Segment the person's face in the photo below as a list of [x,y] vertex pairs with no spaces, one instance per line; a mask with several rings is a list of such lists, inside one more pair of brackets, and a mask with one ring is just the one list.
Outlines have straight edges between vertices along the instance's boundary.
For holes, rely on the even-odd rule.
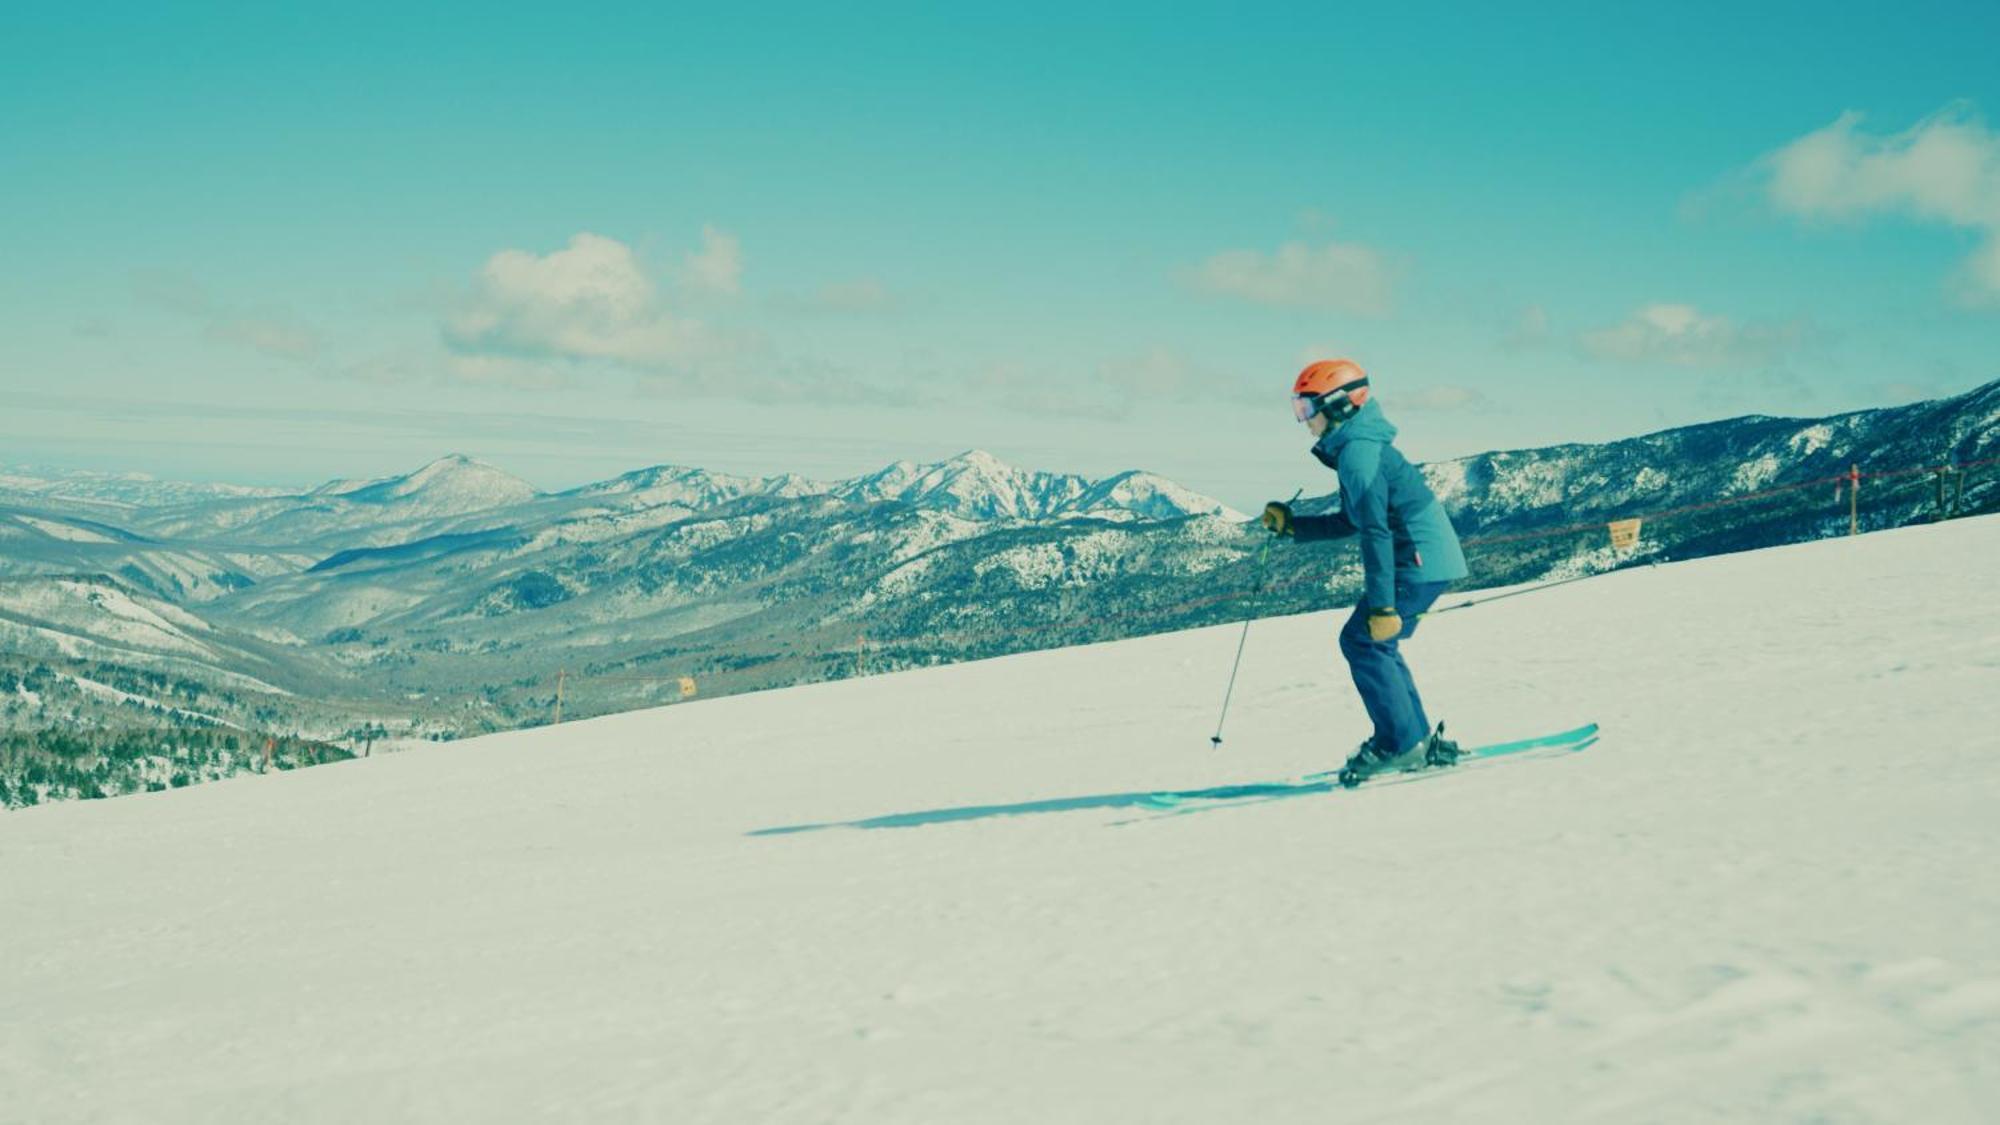
[[1326,414],[1315,414],[1307,419],[1306,424],[1311,434],[1316,438],[1324,435],[1330,427],[1330,420]]

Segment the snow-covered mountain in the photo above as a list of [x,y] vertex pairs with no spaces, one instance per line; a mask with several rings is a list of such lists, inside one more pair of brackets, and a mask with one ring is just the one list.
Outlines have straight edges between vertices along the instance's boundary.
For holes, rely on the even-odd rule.
[[338,481],[298,495],[176,505],[137,513],[132,520],[133,528],[157,539],[209,540],[238,545],[283,545],[294,549],[319,543],[335,550],[347,546],[392,543],[496,522],[495,514],[533,502],[540,495],[532,485],[492,466],[457,454],[439,459],[411,473],[366,482]]
[[657,465],[560,493],[564,497],[617,498],[640,505],[674,505],[693,511],[706,510],[746,495],[764,495],[789,498],[827,493],[831,487],[791,473],[761,478],[734,476],[691,467]]
[[1149,474],[1130,471],[1099,482],[1075,475],[1026,470],[1010,466],[982,450],[972,450],[936,464],[899,461],[878,472],[834,485],[832,495],[859,502],[897,501],[970,519],[993,521],[1040,521],[1068,518],[1164,520],[1203,515],[1239,521],[1248,518],[1216,501]]
[[[1338,793],[1296,782],[1338,761],[1368,728],[1320,613],[1259,621],[1248,639],[1221,750],[1209,742],[1242,630],[1229,626],[665,707],[396,755],[171,791],[0,814],[0,1082],[12,1120],[238,1123],[447,1120],[989,1122],[1986,1122],[2000,1097],[2000,834],[1994,830],[2000,607],[1989,588],[2000,520],[1984,518],[1623,572],[1429,622],[1408,650],[1426,699],[1467,743],[1520,738],[1594,719],[1604,735],[1590,750]],[[1261,794],[1153,808],[1151,793],[1248,784]]]
[[[1351,599],[1360,574],[1353,550],[1339,543],[1262,552],[1263,533],[1220,505],[1142,472],[1100,480],[1017,470],[977,451],[931,465],[901,464],[845,482],[735,477],[666,464],[550,495],[459,457],[413,474],[298,497],[241,499],[153,514],[144,534],[98,520],[0,504],[0,573],[22,578],[97,575],[194,613],[220,635],[294,667],[286,685],[332,675],[342,691],[391,699],[450,696],[476,701],[481,722],[529,722],[548,709],[558,671],[590,669],[566,682],[571,714],[611,711],[650,700],[645,677],[698,676],[708,694],[748,691],[874,669],[914,666],[1306,610]],[[1828,486],[1789,488],[1859,461],[1875,470],[2000,456],[2000,383],[1947,400],[1826,419],[1743,418],[1601,445],[1490,453],[1425,468],[1470,544],[1475,587],[1815,539],[1847,531],[1847,503]],[[1920,472],[1865,481],[1857,522],[1869,530],[2000,509],[2000,475],[1987,470],[1951,482],[1953,507],[1938,506],[1941,483]],[[1601,521],[1649,515],[1637,549],[1613,551]],[[174,520],[223,526],[213,537],[159,535]],[[1720,504],[1774,486],[1782,490],[1743,504]]]
[[180,673],[229,687],[281,694],[284,690],[262,679],[283,669],[261,653],[249,634],[215,627],[194,611],[134,591],[115,579],[98,576],[0,578],[0,651],[17,658],[63,661],[80,660]]
[[1118,519],[1170,520],[1192,515],[1208,516],[1232,522],[1243,522],[1251,518],[1210,498],[1191,491],[1166,478],[1144,472],[1130,471],[1090,484],[1069,508],[1076,513],[1094,518]]
[[[36,598],[91,609],[70,595],[82,579],[137,605],[161,602],[203,624],[208,647],[176,655],[130,641],[130,627],[107,612],[100,636],[70,612],[62,629],[0,610],[0,625],[24,640],[14,654],[35,659],[111,661],[178,675],[255,667],[255,675],[286,685],[341,682],[340,691],[400,697],[512,679],[531,686],[548,659],[625,661],[657,649],[663,638],[696,634],[705,652],[741,630],[792,630],[803,640],[837,627],[857,600],[877,607],[913,559],[994,533],[1065,536],[1077,520],[1139,528],[1221,506],[1140,473],[1099,482],[1016,471],[982,454],[909,468],[914,488],[816,481],[792,475],[750,479],[666,464],[552,495],[468,457],[446,457],[412,473],[371,481],[336,481],[298,495],[223,495],[201,502],[122,510],[92,499],[86,507],[143,531],[76,514],[84,500],[66,500],[63,510],[0,505],[0,573],[14,583],[14,602]],[[968,546],[936,573],[961,570],[981,555]],[[995,548],[1003,572],[1020,553]],[[16,498],[63,493],[53,488],[16,491]]]
[[[1423,467],[1462,535],[1494,534],[1713,503],[1779,487],[1839,476],[1858,463],[1867,472],[1982,462],[2000,455],[2000,380],[1954,397],[1820,418],[1745,417],[1673,429],[1603,444],[1492,452]],[[1923,472],[1863,482],[1868,516],[1899,522],[1933,496],[1935,482]],[[1988,468],[1959,483],[1974,497],[1989,497],[1999,476]],[[1821,503],[1818,510],[1845,523],[1845,509]],[[1977,499],[1960,503],[1963,510],[1982,510]],[[1812,495],[1823,499],[1832,485]]]
[[73,515],[74,505],[62,504],[63,511],[0,507],[0,575],[114,575],[137,591],[185,605],[211,601],[269,578],[296,572],[312,563],[317,553],[259,548],[235,549],[157,541],[103,521]]
[[[517,478],[463,456],[446,457],[409,474],[362,483],[343,480],[294,496],[232,496],[200,503],[110,512],[136,531],[94,519],[34,509],[0,507],[0,534],[18,545],[0,559],[0,574],[115,573],[140,591],[187,603],[206,602],[260,586],[224,612],[313,637],[367,623],[415,606],[431,592],[464,591],[464,568],[518,558],[532,588],[555,591],[543,575],[562,571],[564,587],[575,594],[607,584],[608,555],[566,564],[559,555],[653,532],[743,500],[782,505],[817,498],[841,503],[804,511],[886,504],[939,513],[981,525],[960,527],[955,539],[998,526],[1081,519],[1133,522],[1180,519],[1203,511],[1229,514],[1224,506],[1148,474],[1128,473],[1103,481],[1018,470],[976,452],[933,465],[901,465],[851,481],[827,483],[790,475],[751,479],[680,466],[656,466],[560,493],[543,494]],[[433,584],[414,578],[415,569],[445,559]],[[289,576],[337,571],[332,581],[279,582]],[[364,590],[352,579],[364,569],[387,579]],[[794,524],[786,530],[825,540],[816,528]],[[272,616],[271,606],[283,602],[299,611]],[[469,603],[484,599],[483,587],[466,594]]]
[[0,469],[0,504],[33,501],[40,504],[72,504],[97,505],[121,511],[210,501],[279,496],[287,493],[285,489],[231,484],[162,480],[142,473],[113,473],[82,470],[42,475],[23,469]]
[[524,503],[539,494],[529,483],[484,463],[456,454],[438,459],[414,472],[331,493],[351,502],[399,508],[402,512],[434,518],[459,515]]
[[[857,503],[894,502],[989,522],[1032,522],[1062,519],[1157,520],[1203,515],[1242,519],[1223,504],[1146,473],[1125,473],[1105,480],[1017,469],[977,450],[942,462],[920,466],[905,461],[851,480],[821,482],[790,474],[753,479],[674,465],[655,466],[549,495],[493,466],[459,455],[446,456],[411,473],[375,480],[338,480],[299,494],[201,492],[194,500],[164,488],[152,503],[110,506],[59,482],[17,476],[0,498],[41,514],[66,511],[76,519],[104,519],[155,542],[245,549],[320,550],[323,556],[354,548],[394,546],[436,536],[513,528],[533,531],[568,521],[601,520],[626,528],[683,518],[750,495],[786,499],[828,495]],[[70,507],[50,506],[51,499],[67,497]],[[586,529],[569,538],[596,538]]]

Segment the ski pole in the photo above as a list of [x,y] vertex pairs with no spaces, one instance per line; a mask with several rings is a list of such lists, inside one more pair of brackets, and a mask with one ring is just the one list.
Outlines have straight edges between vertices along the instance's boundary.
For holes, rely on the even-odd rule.
[[[1250,625],[1255,617],[1250,617],[1245,620],[1225,694],[1216,732],[1211,738],[1212,749],[1219,749],[1222,743],[1222,731],[1245,645]],[[1277,538],[1274,533],[1265,543],[1259,553],[1253,587],[1255,592],[1261,593],[1265,575],[1265,564],[1271,544]],[[1304,489],[1300,488],[1287,504],[1297,501]]]

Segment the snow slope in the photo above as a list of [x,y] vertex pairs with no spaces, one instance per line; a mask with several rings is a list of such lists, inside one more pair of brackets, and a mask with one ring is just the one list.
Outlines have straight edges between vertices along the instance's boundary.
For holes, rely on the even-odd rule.
[[2000,1105],[2000,601],[1991,584],[2000,520],[1988,518],[1632,571],[1430,619],[1408,649],[1430,702],[1468,740],[1503,739],[1596,719],[1606,738],[1587,753],[1352,792],[1160,812],[1119,797],[1045,812],[1055,800],[1288,777],[1335,762],[1365,731],[1332,645],[1333,612],[1253,626],[1223,750],[1207,744],[1239,629],[1229,627],[692,704],[181,791],[30,810],[0,820],[0,1119],[50,1121],[658,1120],[680,1122],[1993,1121]]

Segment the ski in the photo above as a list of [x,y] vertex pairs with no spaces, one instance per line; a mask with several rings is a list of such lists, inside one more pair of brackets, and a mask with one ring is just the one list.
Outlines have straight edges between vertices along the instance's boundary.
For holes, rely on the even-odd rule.
[[[1600,730],[1597,723],[1589,723],[1566,731],[1507,742],[1461,749],[1458,762],[1491,759],[1544,748],[1566,747],[1594,738]],[[1340,770],[1334,769],[1306,774],[1305,781],[1331,780],[1338,777]]]
[[[1535,751],[1579,752],[1597,743],[1599,724],[1590,723],[1567,730],[1528,738],[1463,749],[1454,765],[1379,776],[1360,783],[1362,788],[1445,776],[1470,764],[1517,756]],[[1292,781],[1224,786],[1193,790],[1155,792],[1142,802],[1154,808],[1171,809],[1191,801],[1218,801],[1259,798],[1268,799],[1339,790],[1339,769],[1312,772]]]

